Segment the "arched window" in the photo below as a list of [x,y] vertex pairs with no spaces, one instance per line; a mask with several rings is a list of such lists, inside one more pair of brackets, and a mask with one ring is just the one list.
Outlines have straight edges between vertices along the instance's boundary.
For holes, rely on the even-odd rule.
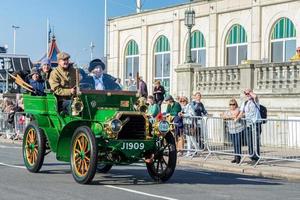
[[296,30],[292,21],[287,18],[280,18],[275,24],[272,30],[271,35],[271,62],[282,62],[287,61],[295,54],[296,48]]
[[157,40],[155,44],[154,50],[155,62],[155,80],[160,80],[166,91],[169,92],[170,86],[170,47],[168,39],[164,36],[160,36]]
[[139,73],[139,51],[137,43],[133,40],[130,40],[127,45],[126,47],[125,58],[125,79],[136,79],[136,75],[138,71]]
[[192,60],[196,63],[202,64],[200,65],[202,66],[206,66],[206,55],[205,40],[203,34],[199,31],[195,31],[192,33],[191,42]]
[[245,30],[241,25],[235,24],[237,25],[233,25],[228,34],[226,44],[226,64],[229,65],[236,65],[240,64],[242,60],[246,60],[247,58],[247,35]]

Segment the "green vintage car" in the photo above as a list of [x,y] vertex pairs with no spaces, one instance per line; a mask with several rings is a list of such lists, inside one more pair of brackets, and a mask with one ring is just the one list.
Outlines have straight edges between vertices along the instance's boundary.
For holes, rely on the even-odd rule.
[[127,165],[133,163],[144,161],[146,165],[149,175],[156,181],[163,182],[168,180],[172,175],[176,166],[177,155],[174,137],[170,130],[171,124],[165,120],[161,120],[151,125],[145,113],[139,110],[144,110],[144,105],[138,105],[139,109],[135,108],[135,104],[138,99],[136,92],[122,91],[105,91],[87,90],[81,92],[78,96],[74,97],[68,112],[58,112],[58,104],[56,96],[51,93],[47,93],[46,96],[32,96],[28,94],[23,95],[24,104],[26,116],[30,117],[30,122],[25,129],[23,141],[23,156],[26,168],[31,172],[36,173],[41,169],[45,157],[49,151],[54,152],[58,161],[70,162],[71,171],[75,181],[82,184],[86,184],[91,182],[96,172],[105,173],[109,171],[113,165]]

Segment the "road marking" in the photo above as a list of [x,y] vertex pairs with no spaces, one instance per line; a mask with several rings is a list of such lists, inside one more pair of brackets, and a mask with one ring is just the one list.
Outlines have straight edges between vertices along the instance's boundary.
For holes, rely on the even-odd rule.
[[105,187],[112,188],[125,191],[138,194],[146,196],[154,197],[156,198],[170,200],[177,200],[177,199],[164,196],[161,196],[147,193],[134,190],[120,187],[118,187],[110,185],[105,185]]
[[0,145],[0,148],[7,148],[20,149],[23,147],[19,146],[10,146]]
[[0,165],[10,167],[17,168],[26,169],[26,167],[24,166],[12,165],[0,162]]
[[195,171],[185,170],[183,168],[182,172],[183,171],[191,173],[201,174],[208,175],[212,175],[210,173],[202,172]]

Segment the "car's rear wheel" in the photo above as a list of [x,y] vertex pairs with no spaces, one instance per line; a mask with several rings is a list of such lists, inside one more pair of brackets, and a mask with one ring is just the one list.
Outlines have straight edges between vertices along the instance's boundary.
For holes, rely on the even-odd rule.
[[43,164],[44,160],[45,153],[46,147],[46,141],[45,136],[42,130],[38,128],[37,124],[31,123],[26,127],[26,128],[24,132],[23,141],[23,146],[22,144],[23,150],[23,157],[26,168],[31,172],[36,173],[40,170]]
[[110,171],[112,167],[112,165],[110,164],[103,164],[99,163],[98,165],[97,163],[97,172],[100,173],[106,173]]
[[72,174],[76,182],[80,183],[81,184],[87,184],[91,182],[95,175],[97,163],[97,158],[98,148],[97,146],[95,137],[92,132],[90,128],[86,126],[82,126],[78,128],[77,128],[74,133],[72,138],[71,145],[71,168]]
[[158,150],[154,155],[153,162],[149,163],[146,164],[149,175],[156,181],[160,182],[164,182],[170,179],[174,172],[176,167],[177,157],[177,153],[176,149],[175,140],[172,134],[168,133],[158,144]]

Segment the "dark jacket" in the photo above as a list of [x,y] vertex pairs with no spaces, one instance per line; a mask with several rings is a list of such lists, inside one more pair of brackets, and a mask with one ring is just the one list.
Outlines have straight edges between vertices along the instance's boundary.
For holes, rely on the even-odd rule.
[[161,85],[158,87],[154,87],[154,91],[153,93],[155,101],[158,102],[163,101],[164,99],[165,90],[163,86]]
[[[121,88],[116,82],[116,78],[115,78],[112,76],[108,74],[103,74],[102,80],[104,85],[104,89],[107,90],[121,90]],[[92,76],[88,76],[86,82],[89,84],[91,84],[91,89],[95,89],[95,82],[93,77]]]
[[140,96],[147,98],[148,97],[148,93],[147,84],[142,80],[140,80],[139,83],[139,92]]
[[195,116],[206,116],[208,114],[205,108],[204,107],[203,103],[202,102],[198,103],[199,102],[192,101],[191,105],[193,110],[194,110],[195,114]]
[[31,94],[34,95],[39,96],[43,96],[45,95],[44,90],[44,81],[42,80],[37,81],[32,79],[30,79],[29,82],[30,86],[31,85],[35,92]]

